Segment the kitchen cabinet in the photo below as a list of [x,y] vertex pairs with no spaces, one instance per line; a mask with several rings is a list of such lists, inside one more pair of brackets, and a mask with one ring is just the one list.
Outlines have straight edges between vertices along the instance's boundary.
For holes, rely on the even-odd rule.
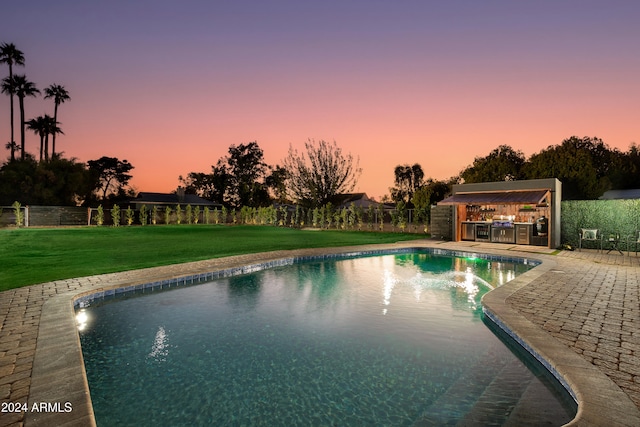
[[531,240],[533,229],[533,224],[515,224],[515,232],[516,244],[525,245],[531,244]]

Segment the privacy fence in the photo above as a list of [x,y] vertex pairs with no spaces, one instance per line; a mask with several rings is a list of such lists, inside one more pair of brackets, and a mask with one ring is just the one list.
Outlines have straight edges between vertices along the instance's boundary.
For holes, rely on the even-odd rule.
[[29,227],[48,226],[74,226],[89,225],[89,209],[81,207],[38,206],[4,206],[0,208],[0,227],[16,226],[16,224]]
[[361,208],[354,206],[339,208],[326,207],[313,209],[305,209],[299,206],[285,205],[256,208],[244,207],[240,209],[213,208],[187,205],[176,205],[172,206],[145,206],[140,209],[115,207],[111,209],[71,207],[39,206],[10,206],[0,207],[0,227],[14,227],[19,223],[21,227],[50,226],[112,226],[182,224],[246,224],[335,229],[389,231],[424,233],[429,229],[422,218],[416,221],[416,212],[408,209],[400,211],[387,208]]
[[[327,210],[323,208],[305,210],[294,206],[286,206],[259,208],[243,208],[238,210],[214,209],[186,206],[159,207],[136,210],[129,208],[117,209],[117,215],[111,210],[100,211],[96,208],[41,206],[5,206],[0,208],[0,227],[16,226],[16,214],[21,215],[20,226],[79,226],[94,225],[113,226],[115,217],[118,225],[203,224],[253,224],[283,226],[416,232],[421,233],[428,231],[437,239],[451,239],[452,212],[449,206],[432,206],[429,217],[431,221],[429,229],[424,225],[424,220],[415,220],[415,212],[408,210],[400,212],[390,209],[365,209],[353,207]],[[577,246],[580,228],[598,228],[605,237],[611,233],[620,234],[623,242],[640,229],[640,199],[617,200],[562,201],[561,209],[562,242]]]

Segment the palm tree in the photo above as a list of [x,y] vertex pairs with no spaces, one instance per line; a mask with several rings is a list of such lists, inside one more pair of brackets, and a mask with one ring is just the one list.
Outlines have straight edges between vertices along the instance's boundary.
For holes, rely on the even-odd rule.
[[49,157],[49,149],[48,151],[49,143],[49,135],[53,135],[53,141],[55,141],[56,134],[64,134],[60,127],[58,127],[59,122],[58,122],[52,117],[45,114],[44,118],[46,126],[45,141],[44,145],[45,147],[45,160],[48,162],[49,158],[53,159],[55,156],[55,145],[52,146],[52,152],[51,157]]
[[31,119],[26,122],[27,129],[31,130],[40,137],[40,150],[39,161],[41,162],[43,158],[44,143],[45,135],[47,131],[47,126],[45,117],[41,116]]
[[21,160],[25,160],[25,129],[24,106],[24,98],[27,96],[32,96],[34,97],[41,92],[36,87],[34,83],[28,80],[25,75],[13,75],[12,87],[19,99],[21,134]]
[[15,161],[15,151],[19,149],[19,146],[14,142],[16,141],[10,141],[12,142],[8,142],[5,144],[5,148],[11,151],[11,161]]
[[[13,43],[3,43],[0,47],[0,63],[6,63],[9,67],[9,82],[13,82],[13,65],[20,65],[24,66],[24,54],[19,50],[16,47]],[[10,96],[11,138],[9,145],[11,148],[11,161],[15,161],[15,148],[16,146],[14,136],[14,117],[13,98],[14,92],[10,85],[6,92],[3,84],[2,92],[7,94]]]
[[[45,99],[49,98],[53,98],[55,103],[53,120],[56,125],[58,123],[57,116],[58,106],[66,101],[71,99],[67,90],[62,86],[57,84],[53,84],[45,89]],[[55,156],[56,140],[56,134],[54,131],[52,141],[52,157]]]
[[[40,154],[39,161],[42,162],[44,153],[44,160],[46,161],[50,160],[48,147],[49,135],[55,135],[58,133],[64,134],[52,117],[46,114],[43,116],[39,116],[26,122],[27,129],[31,130],[40,137]],[[50,157],[53,158],[54,154]]]

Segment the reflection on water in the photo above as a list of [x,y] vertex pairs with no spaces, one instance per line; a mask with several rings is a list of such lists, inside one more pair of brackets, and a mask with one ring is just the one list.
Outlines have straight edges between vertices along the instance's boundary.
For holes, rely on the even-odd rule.
[[88,319],[89,321],[88,316],[85,309],[80,309],[76,314],[76,321],[78,329],[78,331],[83,331],[87,327]]
[[149,358],[155,361],[159,362],[166,361],[169,351],[168,338],[165,330],[163,326],[159,327],[157,332],[152,346],[151,351],[148,355]]

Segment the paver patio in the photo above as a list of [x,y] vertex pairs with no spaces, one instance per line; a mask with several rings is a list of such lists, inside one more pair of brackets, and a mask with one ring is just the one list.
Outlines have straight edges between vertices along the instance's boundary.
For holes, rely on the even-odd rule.
[[[493,244],[413,241],[396,245],[369,246],[345,249],[352,250],[426,246],[524,256],[543,260],[543,264],[486,296],[486,307],[562,374],[566,376],[581,403],[575,425],[598,425],[606,419],[607,425],[640,426],[640,298],[639,293],[640,257],[586,250],[548,255],[538,248]],[[72,308],[74,296],[125,286],[294,256],[344,251],[345,247],[325,250],[286,251],[241,256],[120,273],[65,280],[21,288],[0,293],[0,402],[28,403],[29,413],[0,413],[0,426],[43,425],[94,425],[93,417]],[[61,403],[42,412],[32,411],[34,402]],[[72,401],[73,411],[66,412],[64,406],[65,401]]]

